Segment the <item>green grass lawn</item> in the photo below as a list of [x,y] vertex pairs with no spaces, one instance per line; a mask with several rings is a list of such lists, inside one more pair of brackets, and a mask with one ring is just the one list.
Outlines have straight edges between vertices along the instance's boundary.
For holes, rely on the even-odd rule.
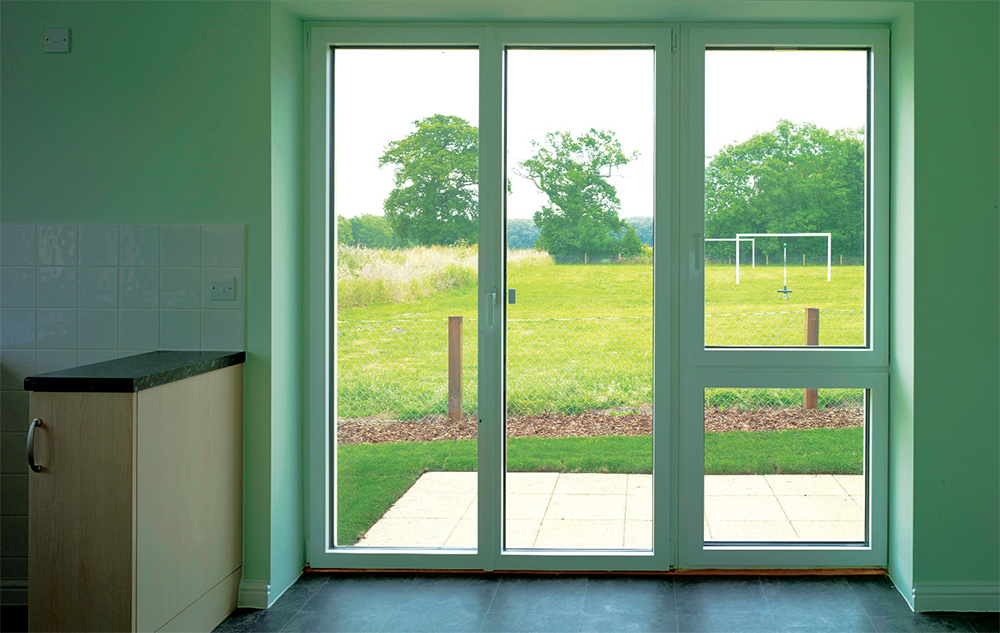
[[[352,545],[425,471],[475,471],[477,467],[477,442],[473,440],[346,445],[337,449],[338,545]],[[705,474],[749,474],[808,473],[861,474],[863,462],[863,427],[837,429],[794,430],[752,433],[740,431],[705,434]],[[651,473],[652,467],[652,442],[649,436],[614,436],[610,437],[514,438],[507,441],[507,469],[512,472],[537,472]]]
[[[514,414],[548,411],[571,412],[646,405],[652,400],[652,267],[645,265],[540,265],[517,268],[510,273],[509,286],[517,289],[517,303],[508,307],[507,340],[507,399]],[[454,288],[411,302],[356,307],[339,311],[336,344],[337,407],[338,417],[380,416],[389,419],[416,419],[424,415],[445,413],[447,404],[447,316],[463,316],[463,403],[468,412],[476,411],[477,357],[476,285]],[[804,307],[820,307],[820,344],[863,344],[864,267],[834,266],[832,280],[827,283],[825,265],[789,268],[790,299],[781,300],[781,266],[741,267],[741,284],[735,284],[735,266],[709,264],[706,268],[706,340],[708,344],[802,344]]]

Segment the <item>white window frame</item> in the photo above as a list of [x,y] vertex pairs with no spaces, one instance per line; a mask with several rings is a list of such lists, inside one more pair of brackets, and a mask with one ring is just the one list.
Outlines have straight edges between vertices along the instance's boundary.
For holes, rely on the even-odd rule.
[[[888,367],[888,316],[889,120],[889,59],[889,33],[886,27],[839,25],[808,26],[694,25],[682,27],[682,70],[688,90],[682,106],[685,124],[681,130],[681,143],[686,149],[681,165],[683,186],[682,255],[686,264],[681,280],[682,292],[688,307],[681,316],[685,345],[682,351],[684,365],[690,367],[799,367],[803,368],[862,367]],[[763,48],[869,49],[869,123],[867,127],[866,214],[866,286],[865,291],[866,345],[862,347],[705,347],[704,325],[705,311],[704,266],[697,260],[703,256],[703,240],[705,236],[705,146],[705,51],[709,48]]]
[[[305,23],[306,217],[305,249],[306,327],[306,477],[307,565],[314,568],[362,568],[604,570],[666,570],[672,568],[727,567],[885,566],[885,443],[888,330],[888,150],[888,28],[846,26],[704,26],[592,24],[576,26],[491,24]],[[502,153],[503,50],[507,46],[617,46],[655,46],[657,70],[667,69],[668,80],[656,84],[656,216],[654,312],[654,548],[651,553],[562,551],[502,552],[498,501],[503,498],[503,477],[493,477],[503,462],[503,301],[487,302],[490,291],[504,291]],[[491,316],[498,327],[480,327],[479,546],[477,550],[330,548],[330,473],[336,458],[328,429],[335,388],[330,362],[334,355],[330,306],[335,305],[331,246],[336,224],[330,214],[331,156],[330,47],[335,45],[475,47],[479,49],[480,189],[479,324],[486,324]],[[781,45],[789,41],[811,46],[869,46],[874,50],[871,86],[871,225],[867,303],[870,346],[865,349],[704,349],[704,294],[694,267],[695,238],[704,236],[704,186],[703,115],[704,66],[691,63],[692,53],[709,45]],[[703,491],[703,391],[706,386],[799,387],[862,387],[870,390],[870,525],[877,526],[864,546],[825,546],[709,548],[692,538],[695,515],[700,535],[702,514],[688,514]]]
[[[680,523],[678,527],[679,567],[687,569],[710,568],[831,568],[883,567],[887,564],[888,450],[888,378],[885,372],[870,370],[854,372],[835,372],[811,370],[759,371],[752,368],[690,372],[683,377],[680,428]],[[728,545],[705,543],[703,531],[704,503],[704,389],[717,388],[835,388],[866,389],[865,451],[866,501],[865,514],[866,528],[865,543],[821,543],[779,544],[753,543]]]
[[[570,570],[669,570],[673,559],[669,486],[654,489],[655,534],[653,551],[501,550],[500,502],[503,497],[503,476],[496,477],[504,458],[503,363],[504,301],[490,301],[491,291],[503,296],[504,277],[503,196],[503,53],[506,47],[654,47],[657,67],[667,80],[657,82],[656,175],[656,216],[668,234],[676,234],[677,220],[671,139],[678,120],[674,101],[677,55],[673,52],[677,29],[670,25],[538,26],[507,25],[307,24],[307,49],[305,53],[307,120],[307,279],[308,367],[307,565],[316,568],[376,568]],[[479,538],[477,550],[388,549],[333,547],[330,528],[333,493],[329,481],[336,467],[329,426],[335,390],[330,362],[335,353],[330,306],[335,305],[334,264],[330,249],[336,225],[331,216],[330,92],[332,47],[339,46],[429,46],[478,48],[480,57],[479,110],[480,148],[479,181],[479,417]],[[654,402],[654,415],[664,432],[654,434],[654,472],[670,470],[672,441],[665,430],[673,428],[676,407],[671,377],[675,356],[669,349],[676,292],[671,292],[654,299],[654,392],[665,394]],[[672,242],[665,238],[655,244],[655,276],[670,279]]]

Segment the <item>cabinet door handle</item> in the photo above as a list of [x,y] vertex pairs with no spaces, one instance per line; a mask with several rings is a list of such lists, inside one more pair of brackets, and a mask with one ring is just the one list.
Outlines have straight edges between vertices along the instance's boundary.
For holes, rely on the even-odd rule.
[[39,418],[34,418],[29,427],[27,437],[27,461],[32,471],[36,472],[40,472],[43,468],[35,463],[34,448],[34,434],[36,427],[44,426],[42,422]]

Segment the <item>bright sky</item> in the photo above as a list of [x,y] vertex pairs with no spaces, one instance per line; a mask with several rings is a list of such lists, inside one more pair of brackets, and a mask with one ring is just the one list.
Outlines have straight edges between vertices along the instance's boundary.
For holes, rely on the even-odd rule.
[[[627,154],[637,150],[641,157],[616,172],[611,182],[618,188],[622,217],[654,215],[654,67],[652,50],[513,50],[508,53],[507,84],[507,124],[508,164],[513,166],[531,155],[531,139],[542,141],[547,131],[568,131],[577,136],[592,128],[614,130]],[[458,115],[478,127],[478,52],[471,50],[338,49],[335,54],[334,120],[335,164],[334,204],[337,213],[350,217],[367,213],[382,214],[382,203],[392,188],[392,167],[378,168],[378,160],[388,142],[403,138],[414,129],[413,122],[436,113]],[[867,84],[866,53],[855,51],[709,51],[706,55],[706,155],[713,155],[728,143],[744,141],[756,133],[772,129],[779,119],[813,123],[831,129],[865,125]],[[531,182],[512,173],[508,212],[510,218],[529,218],[547,200]]]

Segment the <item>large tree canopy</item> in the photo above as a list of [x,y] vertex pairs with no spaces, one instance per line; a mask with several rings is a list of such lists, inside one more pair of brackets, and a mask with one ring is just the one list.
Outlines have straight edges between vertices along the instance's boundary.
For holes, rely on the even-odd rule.
[[535,246],[557,256],[620,252],[622,245],[619,235],[626,231],[626,225],[618,216],[620,205],[615,187],[608,181],[614,169],[625,165],[638,155],[627,156],[612,131],[592,130],[578,137],[565,132],[546,133],[544,143],[532,142],[535,151],[532,157],[520,163],[520,174],[532,181],[538,189],[548,197],[549,202],[534,214],[534,221],[540,232]]
[[[831,132],[810,123],[797,124],[781,119],[774,130],[757,134],[742,143],[727,146],[711,159],[706,169],[706,209],[705,228],[707,237],[732,238],[738,233],[832,232],[833,250],[851,257],[864,254],[864,228],[865,224],[864,187],[865,148],[863,130],[838,130]],[[826,255],[826,240],[802,239],[795,251],[813,255]],[[758,251],[773,254],[780,252],[783,239],[757,239]],[[705,250],[717,249],[721,255],[734,252],[732,243],[722,245],[709,243]]]
[[478,131],[465,120],[456,116],[436,114],[413,123],[417,128],[403,139],[389,143],[379,161],[379,166],[394,165],[394,188],[384,203],[385,215],[400,245],[412,243],[422,245],[468,243],[476,243],[478,236]]

